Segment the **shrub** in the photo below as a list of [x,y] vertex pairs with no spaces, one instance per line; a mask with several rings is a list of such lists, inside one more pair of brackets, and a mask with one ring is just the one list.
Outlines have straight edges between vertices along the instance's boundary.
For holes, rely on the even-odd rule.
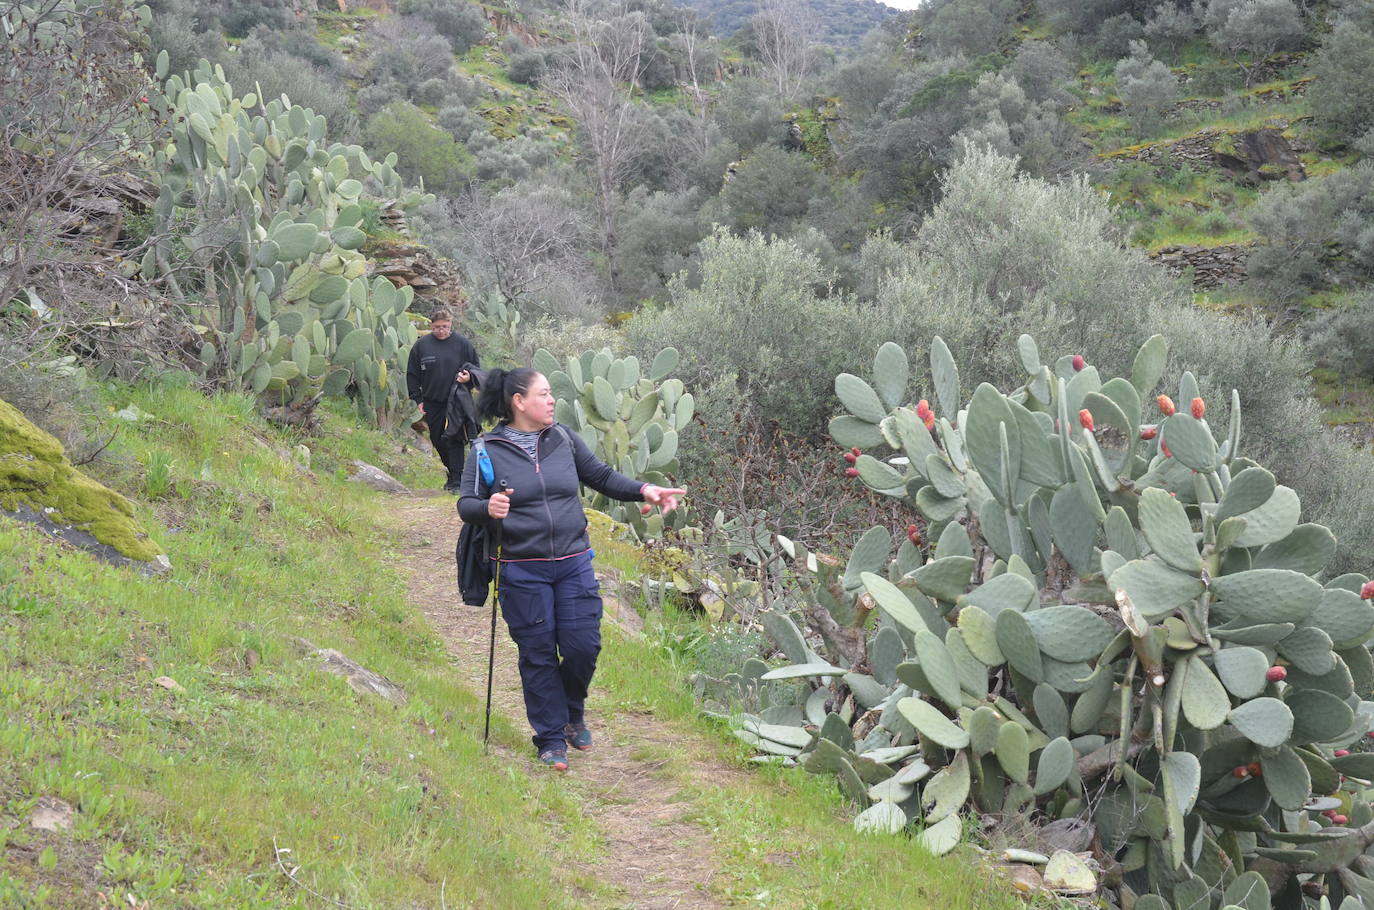
[[1123,13],[1111,17],[1103,22],[1098,28],[1092,40],[1093,47],[1098,55],[1106,59],[1118,58],[1128,53],[1132,43],[1142,38],[1144,34],[1144,29],[1140,22],[1130,15]]
[[1127,112],[1142,129],[1157,123],[1163,109],[1178,96],[1178,81],[1166,65],[1152,57],[1145,42],[1133,39],[1130,43],[1130,55],[1117,63],[1114,70],[1118,85],[1118,93]]
[[681,272],[694,270],[698,266],[697,245],[709,231],[698,216],[701,195],[695,190],[651,193],[643,187],[636,187],[623,202],[620,229],[621,240],[616,250],[617,282],[624,299],[631,304],[663,295],[668,281]]
[[1030,40],[1022,43],[1010,64],[1006,67],[1005,74],[1021,86],[1028,99],[1034,101],[1049,102],[1057,108],[1061,108],[1071,102],[1072,96],[1067,90],[1073,83],[1073,67],[1068,57],[1054,45],[1046,41]]
[[228,36],[236,38],[246,37],[253,29],[260,26],[272,30],[284,30],[290,22],[290,14],[283,4],[275,2],[267,3],[241,3],[223,4],[218,13],[222,28]]
[[1315,77],[1307,96],[1309,105],[1317,123],[1329,140],[1350,143],[1374,126],[1374,92],[1369,92],[1369,86],[1374,83],[1374,14],[1366,14],[1362,23],[1353,12],[1338,21],[1322,48],[1316,55],[1310,71]]
[[765,146],[758,149],[736,167],[733,177],[727,181],[720,194],[734,227],[741,231],[755,229],[768,233],[786,233],[807,213],[811,199],[821,185],[822,177],[808,156],[799,152],[791,152],[772,146]]
[[1239,61],[1239,56],[1243,51],[1258,59],[1263,59],[1280,48],[1295,45],[1303,33],[1302,19],[1296,6],[1291,0],[1210,0],[1201,16],[1213,43]]
[[1191,7],[1176,2],[1162,4],[1155,9],[1145,21],[1144,32],[1152,41],[1166,48],[1172,53],[1176,53],[1197,34],[1200,25],[1195,12]]
[[1249,213],[1249,224],[1264,240],[1249,257],[1247,274],[1264,292],[1281,301],[1294,300],[1322,282],[1328,253],[1327,244],[1333,240],[1342,242],[1352,260],[1367,269],[1374,268],[1374,232],[1368,227],[1374,211],[1374,163],[1362,162],[1359,166],[1299,184],[1284,184],[1263,195]]
[[1323,360],[1350,374],[1374,380],[1374,293],[1366,292],[1349,307],[1319,315],[1313,319],[1310,329],[1311,347]]
[[679,377],[697,393],[697,410],[709,424],[722,425],[727,415],[745,411],[778,424],[788,435],[811,436],[822,431],[833,404],[833,376],[852,367],[857,351],[871,350],[883,329],[867,309],[861,311],[850,298],[830,293],[829,280],[814,254],[804,252],[792,240],[768,239],[756,232],[738,238],[720,229],[701,243],[701,285],[693,287],[682,277],[668,282],[669,305],[642,310],[625,325],[633,348],[649,353],[671,345],[683,354]]
[[407,98],[424,80],[448,77],[453,65],[453,48],[446,38],[434,32],[427,21],[415,17],[399,16],[378,23],[372,27],[371,46],[366,65],[368,81],[375,84],[394,83],[400,85]]
[[507,70],[507,77],[515,82],[530,85],[535,84],[544,74],[547,68],[546,60],[543,54],[536,50],[527,50],[515,54],[510,60]]
[[1015,6],[1008,0],[980,0],[976,2],[960,2],[956,0],[940,7],[930,21],[927,31],[941,51],[949,54],[960,53],[974,56],[988,53],[995,49],[1006,27],[1007,21]]
[[1138,5],[1130,0],[1039,0],[1037,7],[1050,23],[1058,30],[1073,33],[1091,33],[1112,16],[1127,12]]
[[455,53],[462,54],[485,39],[489,24],[481,7],[466,0],[401,0],[396,10],[403,15],[418,17],[429,21],[438,33],[448,39]]
[[423,177],[427,188],[439,191],[455,192],[472,177],[475,163],[470,153],[447,132],[432,125],[419,109],[405,102],[394,102],[368,120],[365,131],[368,150],[378,158],[395,151],[398,157],[398,168],[404,173]]

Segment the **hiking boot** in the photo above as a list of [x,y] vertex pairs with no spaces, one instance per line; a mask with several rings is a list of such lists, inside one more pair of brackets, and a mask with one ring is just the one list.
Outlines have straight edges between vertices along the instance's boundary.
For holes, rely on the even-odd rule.
[[592,747],[592,735],[584,723],[570,724],[565,725],[564,732],[565,739],[569,745],[581,751],[589,751]]
[[561,749],[550,749],[539,753],[538,758],[540,762],[552,768],[553,770],[562,772],[568,770],[568,765],[566,751]]

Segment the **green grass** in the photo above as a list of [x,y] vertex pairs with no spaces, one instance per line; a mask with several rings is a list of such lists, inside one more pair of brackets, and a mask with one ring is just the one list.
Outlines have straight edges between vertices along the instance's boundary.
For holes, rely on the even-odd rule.
[[[176,566],[170,580],[152,580],[43,545],[35,533],[6,523],[0,529],[0,813],[22,823],[0,827],[0,907],[96,906],[95,891],[130,893],[159,907],[315,906],[306,887],[359,907],[438,906],[441,891],[489,906],[570,906],[572,890],[595,895],[599,886],[566,871],[594,852],[598,835],[563,788],[522,765],[505,766],[480,755],[481,704],[455,683],[439,641],[406,601],[403,580],[384,562],[390,541],[379,536],[376,494],[316,466],[316,479],[306,478],[275,450],[295,441],[262,425],[243,396],[204,398],[185,385],[168,383],[121,395],[158,418],[136,436],[128,433],[102,479],[133,495],[147,452],[170,452],[171,488],[186,494],[138,510]],[[340,678],[320,673],[290,645],[293,635],[336,649],[406,687],[410,700],[401,707],[355,695]],[[358,455],[384,464],[395,443],[332,418],[323,444],[339,446],[322,466]],[[56,796],[79,809],[72,830],[51,834],[27,827],[30,810],[40,796]],[[277,847],[288,869],[299,864],[296,885],[274,865]],[[184,693],[154,684],[159,676],[171,677]],[[522,737],[505,730],[506,745],[520,748]]]
[[[368,908],[427,906],[551,907],[616,905],[618,890],[584,872],[599,856],[605,836],[584,812],[584,790],[526,764],[480,753],[481,700],[458,684],[440,640],[405,595],[405,581],[388,560],[395,538],[381,496],[344,478],[347,462],[360,457],[418,487],[438,480],[431,458],[402,453],[397,440],[354,425],[344,410],[327,412],[322,436],[306,438],[265,425],[248,396],[206,396],[172,379],[108,394],[112,409],[133,403],[154,417],[122,434],[95,476],[137,500],[153,486],[161,498],[137,503],[138,516],[173,560],[172,577],[152,580],[46,544],[30,528],[0,525],[0,907],[103,907],[96,893],[133,897],[154,907],[314,907],[332,901]],[[685,652],[664,643],[703,631],[698,619],[670,612],[640,641],[609,631],[596,697],[611,717],[650,714],[674,734],[659,774],[672,781],[718,848],[717,896],[744,905],[839,907],[893,905],[999,908],[1019,904],[1008,889],[988,887],[985,871],[957,856],[935,861],[905,837],[860,837],[850,827],[853,812],[830,779],[746,764],[747,752],[715,722],[700,718],[687,686]],[[357,695],[292,643],[298,637],[341,652],[406,688],[404,706]],[[46,833],[26,824],[41,796],[59,798],[77,809],[72,829]],[[634,575],[643,554],[601,529],[596,543],[602,566]],[[528,749],[521,724],[498,723],[495,742],[517,756]],[[723,789],[702,768],[738,765],[738,783]],[[291,455],[302,443],[310,448],[310,474]]]

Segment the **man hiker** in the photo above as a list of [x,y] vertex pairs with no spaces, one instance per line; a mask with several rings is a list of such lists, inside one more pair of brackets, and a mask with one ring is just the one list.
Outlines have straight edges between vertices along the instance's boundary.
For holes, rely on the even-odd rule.
[[417,339],[410,352],[407,370],[408,396],[421,407],[429,432],[429,437],[447,473],[444,491],[458,492],[464,461],[464,451],[467,440],[464,434],[444,434],[450,394],[455,383],[469,385],[473,379],[471,368],[480,366],[477,352],[469,339],[452,331],[452,314],[446,307],[436,307],[431,314],[431,332]]

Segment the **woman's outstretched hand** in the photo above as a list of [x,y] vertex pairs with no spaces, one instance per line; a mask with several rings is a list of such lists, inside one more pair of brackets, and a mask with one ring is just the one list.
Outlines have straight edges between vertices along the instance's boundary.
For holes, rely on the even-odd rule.
[[503,492],[498,492],[493,494],[488,501],[488,505],[487,509],[490,516],[495,519],[504,519],[508,514],[510,510],[510,498],[514,491],[513,489],[508,489]]
[[686,489],[672,488],[666,488],[651,484],[646,484],[641,490],[645,503],[653,505],[658,505],[665,515],[677,508],[678,504],[677,496],[686,494]]

